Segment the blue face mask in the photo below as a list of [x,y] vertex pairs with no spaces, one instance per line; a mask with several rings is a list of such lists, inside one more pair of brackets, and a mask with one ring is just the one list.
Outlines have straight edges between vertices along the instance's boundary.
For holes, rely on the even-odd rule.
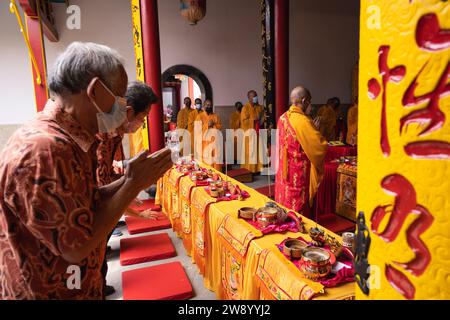
[[201,110],[202,108],[202,104],[196,104],[196,106],[197,110]]
[[253,97],[253,102],[254,104],[258,104],[258,97]]
[[126,101],[124,98],[116,96],[102,83],[103,85],[112,96],[114,96],[115,100],[112,107],[110,112],[108,113],[102,111],[94,100],[91,100],[92,102],[99,112],[97,113],[98,131],[101,133],[113,133],[119,128],[123,125],[127,118]]

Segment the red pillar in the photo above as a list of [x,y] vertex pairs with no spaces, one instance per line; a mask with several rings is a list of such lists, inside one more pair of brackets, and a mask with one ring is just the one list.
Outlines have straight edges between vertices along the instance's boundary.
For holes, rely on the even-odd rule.
[[41,22],[39,10],[32,1],[20,0],[20,5],[24,12],[25,24],[23,32],[25,32],[29,40],[32,52],[35,58],[39,72],[41,83],[37,83],[37,74],[32,62],[31,66],[33,78],[33,83],[35,94],[35,98],[36,108],[38,112],[43,110],[48,99],[48,93],[46,79],[46,62],[45,49],[43,35],[43,26]]
[[141,0],[141,16],[144,59],[145,81],[152,88],[159,99],[157,103],[152,106],[148,119],[149,144],[151,153],[157,151],[164,147],[164,137],[163,114],[162,97],[161,74],[160,44],[157,0]]
[[276,122],[282,114],[288,110],[289,106],[289,0],[275,0],[275,15],[274,19],[275,25],[275,50],[274,54],[275,58],[275,94]]

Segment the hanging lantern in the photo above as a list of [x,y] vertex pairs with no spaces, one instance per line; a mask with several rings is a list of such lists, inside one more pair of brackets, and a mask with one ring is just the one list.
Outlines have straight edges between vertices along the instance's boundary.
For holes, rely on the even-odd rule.
[[189,21],[191,25],[196,25],[198,21],[202,20],[204,17],[206,13],[206,0],[180,0],[180,5],[181,15]]

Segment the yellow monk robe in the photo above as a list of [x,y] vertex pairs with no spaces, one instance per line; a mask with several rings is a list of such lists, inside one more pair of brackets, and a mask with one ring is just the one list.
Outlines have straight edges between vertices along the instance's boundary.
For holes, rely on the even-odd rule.
[[320,132],[324,138],[328,141],[334,141],[335,139],[336,122],[337,118],[336,113],[333,108],[333,107],[326,105],[325,105],[320,108],[317,116],[321,118],[319,128]]
[[[191,153],[194,154],[194,149],[195,147],[194,142],[195,144],[194,138],[195,134],[194,129],[195,128],[194,125],[198,115],[204,113],[204,111],[202,110],[198,111],[197,109],[191,109],[191,110],[188,116],[188,130],[190,134],[191,140]],[[198,137],[198,139],[201,139],[201,137]]]
[[[188,128],[188,119],[189,113],[193,110],[185,107],[179,111],[177,117],[177,129],[182,129],[187,130]],[[179,137],[180,143],[180,145],[183,146],[183,141],[182,136]],[[182,156],[184,153],[184,151],[182,147],[181,146],[180,153]]]
[[346,140],[347,144],[354,145],[358,144],[357,143],[358,122],[358,104],[353,104],[355,105],[351,106],[348,112],[348,116],[347,123],[348,128]]
[[[255,108],[248,103],[242,108],[241,115],[241,127],[244,132],[244,134],[247,133],[243,145],[244,150],[243,154],[245,157],[241,167],[246,169],[253,173],[259,172],[260,168],[258,156],[258,139],[257,132],[253,135],[249,134],[248,130],[252,129],[255,130],[255,122],[260,114],[260,108]],[[250,137],[253,137],[254,141],[250,141]],[[253,150],[250,149],[251,145]]]
[[[239,111],[235,111],[231,116],[230,121],[230,128],[234,130],[236,130],[240,129],[241,125],[241,114]],[[234,140],[234,160],[238,159],[237,158],[237,137],[235,137]]]
[[180,110],[177,116],[177,128],[179,129],[183,129],[187,130],[188,128],[188,116],[191,110],[190,108],[184,108]]
[[236,111],[231,115],[230,120],[230,128],[236,130],[240,128],[241,122],[241,113],[237,111]]
[[[218,171],[222,171],[222,161],[219,163],[215,163],[218,161],[214,161],[214,157],[215,157],[219,149],[220,145],[217,144],[221,141],[209,141],[215,138],[208,138],[205,142],[205,135],[209,129],[214,129],[221,130],[222,126],[220,118],[217,114],[213,113],[209,114],[209,115],[205,112],[200,112],[197,117],[196,121],[202,121],[202,148],[201,152],[202,156],[204,162],[211,166]],[[211,154],[204,154],[205,150],[209,145],[211,149],[212,148],[211,144],[216,144],[215,148]]]
[[[263,118],[262,120],[264,110],[263,106],[259,105],[255,105],[254,107],[255,121],[257,120],[261,120],[259,121],[263,122]],[[261,128],[263,123],[261,123],[260,128]]]
[[288,113],[289,122],[296,133],[296,137],[311,163],[309,190],[309,195],[310,205],[311,205],[320,183],[323,177],[324,169],[324,161],[327,149],[327,143],[323,137],[318,132],[310,118],[304,114],[300,107],[295,106],[291,106]]

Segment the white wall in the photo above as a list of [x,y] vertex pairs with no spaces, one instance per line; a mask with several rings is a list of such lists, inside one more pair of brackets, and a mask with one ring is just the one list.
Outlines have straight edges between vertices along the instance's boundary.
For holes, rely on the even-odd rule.
[[[179,14],[179,0],[159,0],[159,10],[161,41],[162,71],[176,64],[189,64],[203,71],[212,83],[215,105],[233,105],[236,100],[246,101],[246,92],[250,89],[255,89],[262,95],[261,42],[260,35],[260,0],[207,0],[207,16],[196,26],[191,26]],[[337,95],[344,101],[349,101],[351,72],[358,55],[358,0],[291,0],[290,41],[290,87],[302,83],[311,89],[315,103],[324,102],[328,96]],[[45,41],[48,66],[50,67],[58,54],[73,41],[91,41],[106,44],[118,50],[127,61],[126,67],[130,80],[135,79],[134,55],[131,26],[130,0],[70,0],[71,4],[79,5],[81,9],[81,30],[70,30],[66,28],[67,16],[64,5],[54,4],[56,21],[60,36],[60,43]],[[9,1],[0,1],[0,91],[3,106],[0,110],[0,125],[23,123],[35,115],[34,94],[30,72],[31,68],[26,48],[14,17],[8,10]]]
[[353,68],[359,58],[359,0],[290,0],[290,88],[302,84],[310,89],[313,97],[313,103],[325,103],[329,97],[338,96],[342,102],[351,103],[351,76]]
[[[55,18],[61,41],[54,43],[50,42],[45,38],[47,65],[49,69],[59,53],[69,44],[74,41],[89,41],[101,43],[110,46],[123,55],[126,61],[126,67],[130,80],[135,79],[134,54],[131,26],[131,12],[129,0],[70,0],[71,4],[79,5],[81,9],[81,30],[69,30],[66,26],[66,20],[68,16],[65,4],[54,4]],[[0,90],[3,106],[0,110],[0,125],[23,123],[33,118],[36,112],[31,74],[31,68],[25,43],[19,30],[15,16],[9,13],[9,1],[0,1],[0,37],[1,41],[0,60]]]
[[65,4],[54,4],[56,23],[60,37],[60,41],[56,43],[45,41],[48,65],[50,67],[60,52],[64,50],[72,41],[94,42],[106,45],[118,51],[125,59],[125,67],[130,80],[136,79],[134,50],[133,46],[132,29],[131,9],[129,0],[71,0],[70,4],[79,6],[81,10],[81,30],[69,30],[66,26],[66,21],[68,16]]
[[0,96],[1,100],[0,115],[0,124],[5,125],[22,123],[32,118],[36,111],[34,95],[34,90],[31,77],[31,64],[28,56],[28,52],[15,15],[10,13],[9,8],[9,1],[0,1]]
[[184,64],[191,65],[204,72],[210,81],[212,86],[215,105],[229,105],[238,100],[246,100],[247,91],[254,88],[262,96],[262,83],[260,11],[260,0],[207,0],[207,13],[204,19],[195,26],[191,26],[180,14],[178,0],[159,0],[159,9],[162,71],[176,64]]

